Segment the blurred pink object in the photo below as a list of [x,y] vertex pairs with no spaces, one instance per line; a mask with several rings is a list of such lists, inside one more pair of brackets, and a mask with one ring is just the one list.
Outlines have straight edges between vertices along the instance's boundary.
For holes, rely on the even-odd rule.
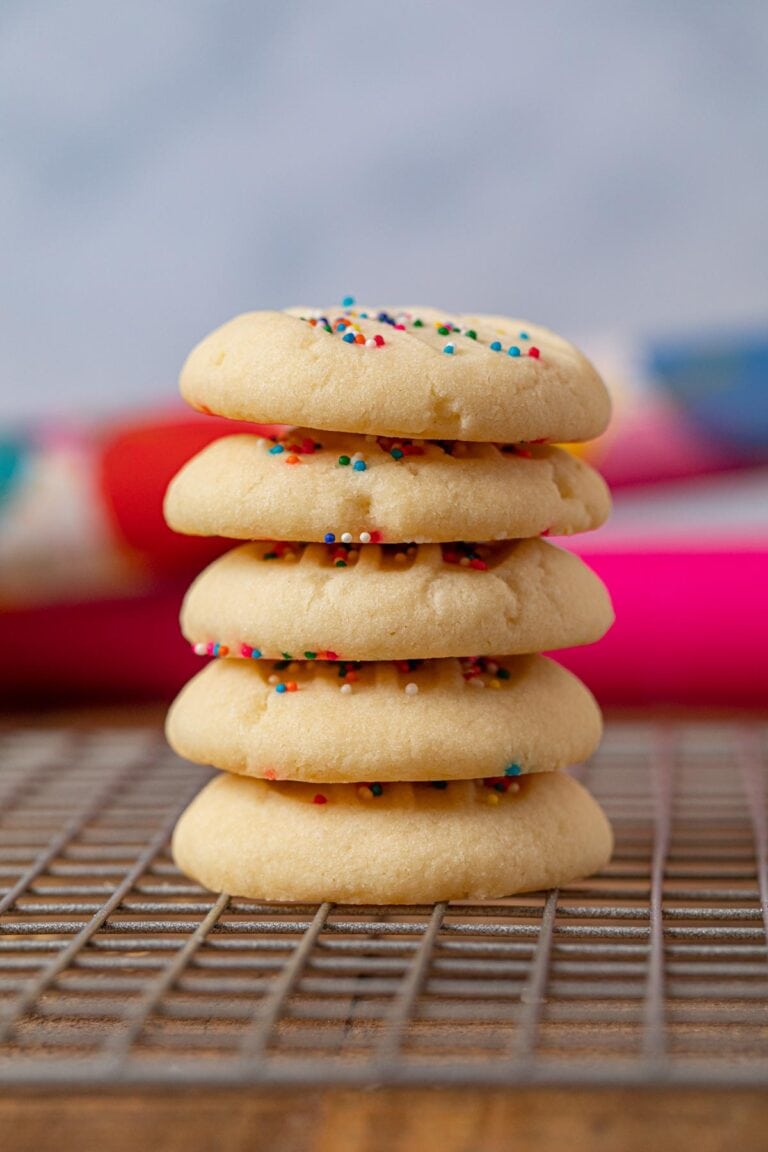
[[600,644],[556,653],[558,659],[587,682],[603,705],[673,704],[765,707],[768,703],[768,676],[766,670],[768,631],[765,590],[768,585],[768,540],[755,544],[749,539],[720,551],[703,544],[685,549],[592,551],[585,545],[580,554],[603,579],[611,592],[618,620]]

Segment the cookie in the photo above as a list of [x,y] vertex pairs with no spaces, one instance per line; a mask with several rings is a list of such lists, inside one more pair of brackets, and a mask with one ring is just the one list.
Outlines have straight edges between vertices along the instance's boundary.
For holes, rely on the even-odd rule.
[[405,309],[312,310],[262,311],[240,315],[210,334],[192,351],[181,372],[181,391],[186,400],[199,410],[259,423],[308,424],[313,427],[379,435],[513,443],[524,441],[582,441],[598,436],[607,428],[611,406],[605,386],[590,362],[568,342],[548,330],[528,322],[491,315],[456,315],[425,307]]
[[558,772],[529,775],[502,794],[478,781],[452,782],[440,790],[429,784],[396,783],[384,786],[378,797],[352,784],[276,784],[224,774],[209,783],[183,814],[174,832],[172,851],[179,869],[210,889],[260,900],[384,904],[423,904],[452,899],[486,899],[559,886],[603,868],[612,854],[612,835],[607,819],[593,797],[570,776]]
[[185,686],[170,710],[166,727],[167,740],[181,757],[236,773],[269,779],[323,782],[451,780],[503,776],[512,778],[531,771],[553,770],[584,760],[595,750],[601,735],[601,713],[587,688],[564,668],[538,655],[489,660],[368,663],[352,666],[320,662],[279,662],[227,659],[214,660]]
[[228,436],[210,444],[182,468],[170,485],[165,502],[166,519],[174,530],[194,535],[216,535],[233,538],[323,541],[329,533],[338,538],[348,532],[358,541],[363,532],[387,542],[515,539],[540,535],[544,531],[559,535],[590,530],[605,522],[611,501],[604,480],[584,462],[554,446],[537,446],[523,450],[486,444],[395,441],[296,428],[278,442],[247,435]]
[[600,638],[614,620],[610,600],[602,582],[578,557],[538,538],[490,545],[448,545],[380,546],[253,544],[240,545],[219,558],[198,576],[185,597],[181,615],[182,634],[203,654],[260,655],[270,658],[380,660],[537,652],[590,643]]

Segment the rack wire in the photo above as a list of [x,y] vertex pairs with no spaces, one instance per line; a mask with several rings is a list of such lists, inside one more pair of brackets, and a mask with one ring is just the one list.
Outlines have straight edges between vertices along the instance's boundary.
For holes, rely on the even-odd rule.
[[556,891],[479,904],[385,907],[278,905],[208,893],[176,872],[168,853],[168,835],[179,813],[207,778],[209,772],[176,759],[155,728],[9,729],[0,732],[0,1086],[271,1085],[767,1085],[768,1081],[768,826],[765,785],[768,726],[759,722],[614,723],[582,777],[607,810],[616,831],[615,857],[603,875]]

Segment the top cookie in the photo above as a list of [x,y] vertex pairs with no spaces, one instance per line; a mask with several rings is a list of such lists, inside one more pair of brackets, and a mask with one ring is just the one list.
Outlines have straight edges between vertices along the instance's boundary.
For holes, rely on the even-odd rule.
[[361,308],[318,310],[307,308],[246,313],[217,328],[192,351],[183,368],[180,383],[183,396],[194,408],[232,418],[263,423],[310,425],[316,428],[378,435],[491,442],[576,441],[593,438],[606,430],[611,406],[605,386],[590,362],[574,346],[543,327],[495,315],[456,315],[425,307],[379,309]]

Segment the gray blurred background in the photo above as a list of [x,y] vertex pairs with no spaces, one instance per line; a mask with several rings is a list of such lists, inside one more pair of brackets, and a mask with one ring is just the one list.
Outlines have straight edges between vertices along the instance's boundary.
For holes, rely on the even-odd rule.
[[170,398],[183,354],[211,327],[240,310],[302,302],[333,303],[349,292],[368,302],[441,303],[447,308],[506,311],[550,324],[578,340],[603,332],[624,336],[743,329],[764,321],[768,305],[768,2],[542,2],[277,2],[8,0],[0,8],[0,245],[0,418],[9,419],[56,412],[90,415]]

